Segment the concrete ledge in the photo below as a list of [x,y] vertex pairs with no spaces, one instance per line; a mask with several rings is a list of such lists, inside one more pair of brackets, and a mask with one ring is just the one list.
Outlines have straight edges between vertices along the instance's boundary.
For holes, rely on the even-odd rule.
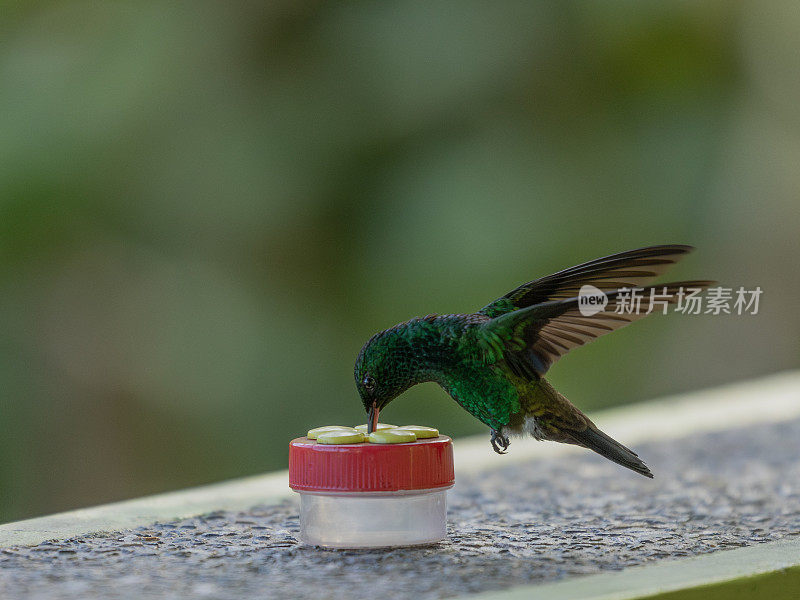
[[31,545],[54,539],[60,539],[92,533],[113,531],[192,516],[218,510],[242,510],[258,504],[276,502],[290,495],[287,472],[280,472],[245,478],[184,490],[86,508],[0,525],[0,548],[17,545]]
[[740,549],[721,551],[706,555],[676,560],[667,560],[654,565],[630,568],[614,573],[606,573],[547,584],[514,588],[501,592],[475,595],[473,600],[631,600],[640,599],[665,600],[675,598],[687,599],[696,597],[689,594],[692,589],[697,591],[696,599],[711,600],[718,598],[727,600],[765,598],[772,600],[793,600],[800,597],[800,540],[794,538]]
[[[693,433],[718,431],[753,424],[787,421],[800,416],[800,372],[792,371],[754,380],[593,413],[592,417],[603,430],[627,444],[678,438]],[[82,509],[0,525],[0,548],[16,545],[32,545],[48,540],[146,525],[156,522],[178,519],[219,510],[242,510],[258,504],[271,503],[290,496],[287,472],[281,471],[201,487]],[[467,474],[485,469],[542,458],[559,456],[582,451],[567,445],[514,439],[509,455],[499,456],[489,450],[487,436],[473,436],[455,440],[455,458],[457,474]]]

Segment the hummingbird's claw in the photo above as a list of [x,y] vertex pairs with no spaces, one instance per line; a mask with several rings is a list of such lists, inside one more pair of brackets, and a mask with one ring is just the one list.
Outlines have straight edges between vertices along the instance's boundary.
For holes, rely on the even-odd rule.
[[494,451],[499,454],[505,454],[510,444],[510,440],[506,437],[501,434],[498,430],[492,429],[491,432],[491,444]]

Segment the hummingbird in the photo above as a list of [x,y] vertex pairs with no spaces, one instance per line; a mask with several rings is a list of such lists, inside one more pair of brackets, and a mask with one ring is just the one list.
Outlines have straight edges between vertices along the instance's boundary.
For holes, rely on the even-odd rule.
[[[529,435],[538,440],[547,440],[585,447],[618,464],[652,479],[652,473],[636,453],[607,435],[544,378],[551,366],[569,351],[655,312],[665,312],[668,304],[684,303],[688,289],[694,293],[716,282],[699,280],[652,285],[655,279],[694,248],[687,245],[670,244],[645,247],[599,258],[523,284],[471,314],[433,314],[414,318],[373,335],[361,349],[354,366],[355,384],[368,416],[368,432],[377,426],[379,412],[404,391],[421,382],[435,382],[463,408],[490,428],[490,444],[496,453],[505,454],[510,445],[509,437]],[[588,290],[600,295],[601,306],[587,307]],[[654,297],[659,300],[659,309],[652,310]]]

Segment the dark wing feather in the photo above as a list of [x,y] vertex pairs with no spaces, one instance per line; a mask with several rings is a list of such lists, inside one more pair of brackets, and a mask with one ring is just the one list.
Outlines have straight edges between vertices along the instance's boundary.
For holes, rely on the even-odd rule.
[[524,284],[515,289],[481,309],[479,313],[493,318],[509,312],[537,304],[556,300],[576,297],[582,285],[590,284],[604,291],[613,290],[624,287],[642,287],[651,283],[685,255],[693,250],[693,246],[672,244],[647,247],[611,255],[581,264]]
[[489,321],[482,326],[483,338],[489,347],[502,346],[501,354],[512,371],[519,376],[534,379],[543,375],[560,358],[574,348],[585,344],[601,336],[621,328],[654,312],[659,312],[658,307],[648,313],[651,290],[655,293],[657,298],[673,305],[680,299],[679,291],[707,287],[715,282],[703,280],[681,282],[637,288],[637,293],[643,298],[640,311],[616,313],[629,305],[630,291],[618,290],[607,293],[608,303],[604,311],[590,316],[585,316],[580,313],[577,297],[563,300],[556,300],[509,312]]

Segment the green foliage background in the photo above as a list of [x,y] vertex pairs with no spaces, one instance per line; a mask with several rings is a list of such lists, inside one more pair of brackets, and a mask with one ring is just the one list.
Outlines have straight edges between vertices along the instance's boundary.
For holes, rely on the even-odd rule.
[[[524,281],[597,256],[653,243],[688,242],[700,247],[673,274],[765,289],[760,314],[754,317],[669,316],[641,323],[575,352],[552,370],[552,381],[582,408],[595,409],[798,366],[797,265],[800,224],[800,68],[796,34],[800,16],[793,2],[501,2],[178,2],[138,0],[125,2],[7,2],[0,28],[0,518],[8,520],[281,468],[286,461],[286,441],[314,425],[364,422],[352,381],[353,358],[371,333],[415,315],[473,310]],[[433,385],[416,387],[385,412],[388,422],[434,424],[456,437],[483,430]]]

